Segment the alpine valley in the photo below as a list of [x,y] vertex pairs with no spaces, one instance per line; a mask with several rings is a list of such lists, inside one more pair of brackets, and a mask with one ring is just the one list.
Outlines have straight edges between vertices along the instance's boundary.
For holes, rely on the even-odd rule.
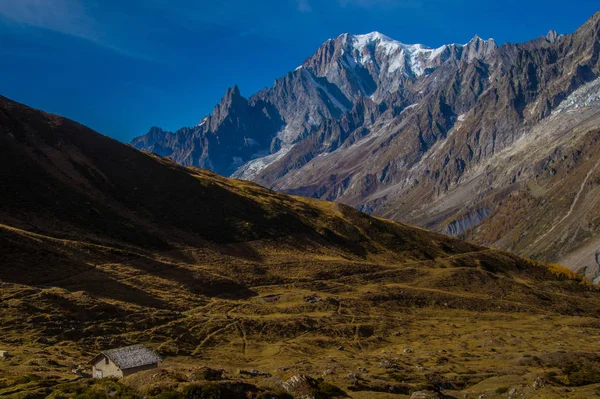
[[[521,258],[502,250],[486,248],[437,233],[370,216],[346,205],[277,193],[247,181],[225,178],[207,170],[181,166],[169,159],[136,150],[67,119],[45,113],[0,97],[0,349],[0,396],[19,399],[110,398],[200,399],[379,398],[503,398],[507,392],[538,398],[592,397],[600,387],[600,360],[596,338],[600,333],[600,289],[567,269]],[[140,371],[119,380],[91,377],[88,362],[103,350],[142,343],[157,351],[163,360],[159,368]]]
[[208,168],[220,174],[250,180],[277,191],[340,202],[378,216],[414,224],[478,243],[506,249],[524,256],[559,262],[597,279],[600,257],[600,77],[600,11],[572,34],[559,35],[554,31],[527,43],[497,45],[494,41],[475,37],[466,44],[452,44],[433,49],[422,45],[406,45],[376,32],[364,35],[344,34],[327,41],[297,69],[246,100],[237,87],[228,90],[218,106],[196,126],[168,132],[154,126],[149,133],[132,141],[134,147],[170,157],[180,164]]
[[587,398],[600,396],[600,286],[554,260],[597,278],[600,239],[600,21],[599,12],[572,35],[551,34],[523,44],[498,44],[478,38],[433,49],[420,45],[405,45],[378,33],[356,36],[345,34],[327,42],[295,70],[247,100],[235,86],[198,125],[168,133],[156,127],[129,146],[67,118],[41,111],[0,96],[0,397],[14,399],[312,399]]

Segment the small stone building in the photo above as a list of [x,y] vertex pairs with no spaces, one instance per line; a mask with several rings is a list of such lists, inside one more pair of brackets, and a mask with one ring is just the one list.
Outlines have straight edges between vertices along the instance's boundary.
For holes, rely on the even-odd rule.
[[92,374],[94,378],[99,378],[114,377],[121,378],[135,373],[141,371],[157,368],[162,359],[152,350],[142,345],[135,345],[126,347],[108,350],[98,354],[88,363],[92,365]]

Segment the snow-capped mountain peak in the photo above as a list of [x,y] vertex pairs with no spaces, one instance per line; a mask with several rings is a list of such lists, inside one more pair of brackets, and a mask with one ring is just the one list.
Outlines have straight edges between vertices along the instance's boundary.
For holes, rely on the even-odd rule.
[[371,32],[371,33],[359,35],[347,35],[346,38],[350,40],[356,49],[361,50],[365,47],[373,44],[386,50],[392,52],[397,50],[404,46],[403,44],[379,32]]
[[423,73],[426,66],[422,64],[422,60],[426,59],[428,54],[432,53],[434,50],[421,44],[405,44],[395,40],[377,31],[371,33],[358,35],[344,34],[339,37],[344,45],[340,55],[345,55],[347,63],[353,67],[357,64],[364,66],[369,63],[375,63],[380,74],[388,74],[397,72],[400,69],[405,76],[419,76]]
[[[211,114],[194,127],[181,129],[174,133],[156,131],[136,140],[135,145],[178,158],[228,174],[233,173],[242,164],[260,157],[260,161],[248,163],[247,167],[240,168],[239,177],[251,177],[285,155],[299,139],[328,120],[338,120],[360,102],[368,101],[374,109],[391,98],[402,88],[421,84],[418,79],[424,78],[448,61],[453,62],[470,61],[487,55],[496,45],[491,41],[485,41],[476,37],[464,45],[456,44],[445,45],[434,49],[422,44],[405,44],[376,31],[371,33],[354,35],[346,33],[323,43],[316,52],[294,71],[275,81],[273,87],[262,91],[247,99],[242,97],[237,86],[230,88]],[[218,163],[200,151],[199,159],[191,160],[190,146],[179,144],[198,140],[199,145],[212,145],[213,152],[219,152]]]

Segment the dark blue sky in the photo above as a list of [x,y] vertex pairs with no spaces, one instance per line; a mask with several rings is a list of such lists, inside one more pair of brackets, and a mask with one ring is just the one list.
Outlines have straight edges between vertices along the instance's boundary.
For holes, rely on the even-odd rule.
[[599,8],[598,0],[506,0],[500,1],[446,0],[250,0],[0,0],[0,94],[35,107],[72,118],[103,133],[124,141],[145,133],[154,124],[171,130],[195,124],[213,108],[228,87],[238,83],[243,95],[249,96],[295,68],[327,39],[345,32],[360,34],[376,30],[405,43],[422,43],[431,47],[453,42],[464,43],[477,33],[484,38],[494,37],[498,43],[523,41],[538,37],[551,29],[570,34]]

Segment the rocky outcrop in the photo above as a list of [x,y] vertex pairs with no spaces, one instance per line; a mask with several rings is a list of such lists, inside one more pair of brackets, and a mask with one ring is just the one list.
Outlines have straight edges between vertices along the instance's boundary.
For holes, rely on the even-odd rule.
[[251,103],[240,94],[239,88],[236,86],[229,89],[210,115],[206,117],[196,126],[183,128],[175,132],[166,132],[156,127],[151,128],[148,134],[134,139],[131,144],[137,148],[157,153],[158,155],[170,157],[179,163],[188,166],[196,166],[210,169],[222,174],[229,175],[247,161],[268,151],[273,136],[279,129],[283,123],[277,110],[263,101],[256,100]]

